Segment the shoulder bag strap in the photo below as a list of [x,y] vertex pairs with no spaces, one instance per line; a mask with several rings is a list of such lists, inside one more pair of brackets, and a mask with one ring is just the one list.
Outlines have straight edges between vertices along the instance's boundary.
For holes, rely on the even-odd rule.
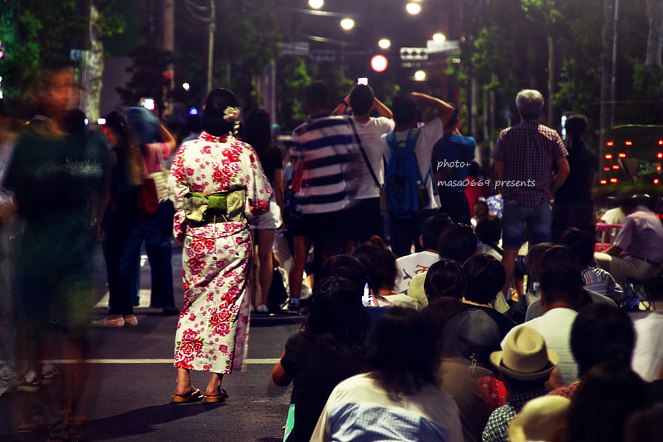
[[353,131],[356,140],[361,152],[363,158],[366,164],[374,182],[379,189],[383,186],[380,185],[376,175],[370,163],[366,153],[364,149],[360,138],[357,132],[353,117],[350,117],[350,121]]

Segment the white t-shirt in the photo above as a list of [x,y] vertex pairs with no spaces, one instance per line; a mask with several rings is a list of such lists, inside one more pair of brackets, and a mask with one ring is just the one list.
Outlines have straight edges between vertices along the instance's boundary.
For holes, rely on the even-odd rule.
[[408,255],[401,257],[396,260],[396,265],[398,269],[397,277],[393,291],[399,293],[403,293],[407,291],[415,275],[421,274],[426,272],[430,266],[439,260],[439,256],[438,253],[425,250],[424,251]]
[[[380,139],[382,135],[390,133],[394,128],[394,121],[383,117],[371,118],[365,123],[360,123],[353,117],[354,123],[363,148],[380,185],[384,185],[384,170],[383,151],[380,143]],[[361,165],[358,169],[362,175],[362,179],[359,184],[355,198],[359,199],[378,198],[380,195],[380,191],[366,165],[362,155]]]
[[322,412],[310,441],[315,442],[324,441],[344,442],[355,441],[370,442],[409,441],[464,442],[457,404],[447,394],[431,385],[424,385],[417,394],[401,397],[399,401],[394,401],[389,398],[386,391],[381,388],[366,374],[360,374],[352,377],[338,384],[331,394]]
[[633,370],[641,376],[646,382],[651,382],[657,378],[663,364],[663,314],[656,312],[650,312],[646,316],[634,318],[635,329],[636,333],[636,343],[633,355],[632,364]]
[[[422,178],[426,184],[426,187],[430,196],[430,204],[422,209],[436,209],[440,207],[438,195],[434,191],[434,178],[431,172],[431,161],[434,144],[443,136],[443,124],[441,119],[437,117],[421,127],[415,148],[415,152],[420,169]],[[388,160],[390,149],[384,134],[380,140],[383,151]],[[396,132],[396,140],[401,141],[406,140],[408,131]]]
[[543,316],[533,319],[515,327],[506,335],[501,344],[503,349],[507,338],[517,329],[523,326],[527,326],[532,328],[539,332],[544,338],[547,348],[556,352],[559,357],[559,361],[558,368],[562,378],[564,385],[568,385],[577,380],[578,380],[578,366],[571,351],[570,338],[572,325],[577,315],[577,311],[566,308],[555,308],[545,313]]

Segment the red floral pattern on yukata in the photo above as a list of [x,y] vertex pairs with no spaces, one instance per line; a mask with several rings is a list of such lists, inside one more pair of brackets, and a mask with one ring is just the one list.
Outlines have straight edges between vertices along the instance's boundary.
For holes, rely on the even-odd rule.
[[250,301],[247,295],[247,277],[250,266],[251,248],[247,221],[211,224],[197,223],[186,219],[183,209],[183,196],[190,191],[207,193],[246,188],[245,217],[249,219],[268,211],[272,190],[261,168],[255,163],[255,153],[250,146],[237,140],[231,135],[216,137],[204,132],[199,138],[183,144],[173,161],[168,182],[169,195],[175,205],[174,235],[179,244],[184,244],[183,265],[184,305],[178,322],[175,346],[175,367],[229,374],[234,369],[243,369],[248,339],[248,322]]

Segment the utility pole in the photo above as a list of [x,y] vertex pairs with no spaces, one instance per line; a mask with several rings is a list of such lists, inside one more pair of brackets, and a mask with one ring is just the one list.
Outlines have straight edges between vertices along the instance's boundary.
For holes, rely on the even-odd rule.
[[214,40],[215,26],[216,13],[215,0],[210,0],[210,8],[209,31],[208,53],[207,70],[207,95],[212,89],[213,67]]
[[[200,21],[208,24],[209,33],[208,46],[206,95],[212,90],[213,68],[214,40],[216,13],[216,7],[215,0],[210,0],[210,6],[200,6],[194,3],[190,0],[185,0],[185,5],[191,16]],[[209,16],[203,16],[194,11],[209,12]]]
[[615,46],[616,34],[616,24],[618,0],[604,0],[603,18],[602,59],[601,96],[600,121],[600,140],[599,144],[600,176],[604,175],[603,169],[606,164],[605,155],[607,136],[607,132],[610,127],[612,119],[612,112],[614,107],[613,82],[614,58],[616,50]]

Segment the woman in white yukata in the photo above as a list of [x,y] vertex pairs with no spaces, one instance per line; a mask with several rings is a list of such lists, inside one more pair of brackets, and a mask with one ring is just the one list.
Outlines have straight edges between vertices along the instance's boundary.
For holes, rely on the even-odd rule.
[[232,92],[224,89],[215,89],[208,95],[203,113],[203,131],[198,139],[184,143],[175,157],[168,180],[169,196],[175,203],[174,234],[177,242],[184,245],[183,265],[184,304],[177,327],[175,347],[175,366],[177,370],[177,387],[172,402],[185,403],[200,400],[203,396],[200,390],[193,387],[189,374],[190,369],[211,372],[211,377],[205,393],[205,403],[217,403],[223,401],[228,395],[221,387],[222,377],[236,369],[242,369],[247,349],[250,298],[246,295],[251,256],[251,249],[248,220],[267,211],[272,190],[253,149],[235,138],[234,133],[239,125],[238,100]]

